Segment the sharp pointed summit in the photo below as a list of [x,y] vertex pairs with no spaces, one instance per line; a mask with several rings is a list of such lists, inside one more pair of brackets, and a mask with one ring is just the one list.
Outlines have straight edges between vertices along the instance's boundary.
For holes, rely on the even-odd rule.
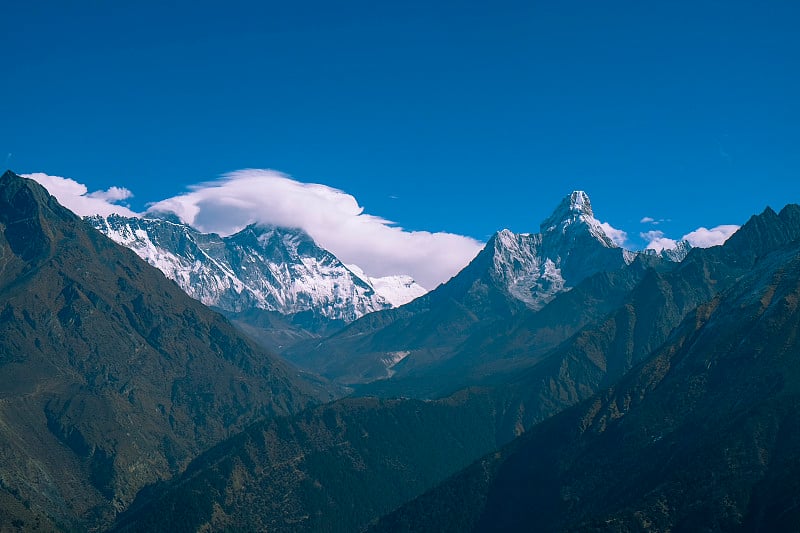
[[[492,323],[509,323],[517,317],[540,311],[559,295],[570,290],[595,273],[622,271],[636,255],[615,245],[603,231],[600,222],[595,218],[588,195],[582,191],[575,191],[565,197],[543,225],[542,232],[518,234],[506,229],[497,232],[473,260],[453,278],[424,296],[398,309],[361,318],[337,335],[319,343],[292,348],[286,355],[299,364],[330,377],[353,383],[362,383],[389,378],[400,385],[391,392],[403,396],[405,380],[435,375],[437,366],[459,354],[463,347],[472,344],[466,339],[480,328],[490,328]],[[466,376],[470,371],[466,369],[459,379],[457,370],[440,383],[435,379],[423,386],[408,385],[416,390],[441,391]]]
[[541,231],[545,231],[560,222],[577,219],[582,215],[586,217],[594,218],[594,213],[592,210],[592,203],[585,191],[573,191],[564,197],[553,212],[542,224]]
[[[577,190],[564,197],[553,213],[540,224],[540,231],[543,236],[558,235],[569,235],[568,241],[573,241],[577,238],[589,237],[600,242],[604,246],[608,248],[616,248],[617,246],[604,231],[600,222],[595,218],[590,199],[585,191]],[[561,236],[556,239],[563,239]]]
[[588,195],[584,191],[578,190],[572,192],[570,196],[570,201],[572,209],[579,209],[585,212],[592,217],[591,204]]
[[540,226],[540,232],[546,233],[566,224],[581,220],[594,219],[594,215],[589,197],[587,193],[583,191],[575,191],[565,196],[550,216],[543,221]]
[[576,190],[565,196],[550,216],[543,221],[538,234],[515,234],[507,230],[500,231],[490,241],[482,254],[492,253],[492,278],[514,298],[523,302],[532,309],[539,309],[553,298],[557,293],[565,291],[595,272],[617,270],[629,262],[625,251],[616,245],[605,233],[600,222],[595,217],[587,192]]

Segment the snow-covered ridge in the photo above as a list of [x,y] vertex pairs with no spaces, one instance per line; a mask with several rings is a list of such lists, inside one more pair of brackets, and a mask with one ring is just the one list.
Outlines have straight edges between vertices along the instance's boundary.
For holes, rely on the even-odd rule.
[[[491,276],[510,296],[521,301],[534,310],[541,308],[559,293],[567,290],[594,273],[619,269],[634,261],[639,252],[633,252],[620,248],[606,234],[600,222],[595,218],[589,196],[583,191],[574,191],[563,199],[551,215],[541,222],[539,234],[516,234],[508,230],[499,231],[489,242],[483,253],[491,253]],[[690,248],[687,243],[672,254],[659,254],[664,259],[681,262]]]
[[407,276],[393,276],[386,278],[369,278],[360,271],[358,275],[346,267],[332,254],[316,245],[312,238],[302,230],[252,225],[229,237],[201,233],[186,225],[167,220],[134,218],[111,215],[107,217],[95,216],[86,218],[92,225],[118,243],[131,249],[174,281],[188,294],[206,304],[233,311],[257,308],[291,314],[310,310],[327,318],[349,322],[365,314],[407,302],[427,292]]
[[577,231],[581,233],[585,230],[595,239],[607,248],[616,248],[617,246],[606,234],[599,220],[595,218],[589,197],[584,191],[574,191],[565,197],[551,215],[540,224],[540,234],[548,234],[559,233],[566,236],[571,232]]
[[674,248],[664,248],[659,251],[651,249],[644,250],[642,253],[649,255],[654,255],[673,262],[681,262],[688,254],[692,247],[690,243],[686,240],[682,240],[677,242]]
[[368,284],[392,306],[398,307],[413,300],[427,293],[427,290],[418,284],[411,276],[405,275],[399,275],[380,277],[370,277],[365,274],[361,268],[356,265],[349,264],[345,266],[357,276]]
[[[374,311],[402,305],[428,292],[408,276],[370,277],[355,265],[344,265],[331,253],[321,248],[302,230],[252,225],[229,237],[201,233],[173,219],[141,219],[112,215],[108,217],[93,216],[87,219],[96,227],[117,242],[130,248],[175,281],[190,295],[206,304],[234,311],[259,308],[290,314],[309,310],[331,319],[350,321]],[[551,215],[543,221],[538,234],[515,234],[508,230],[498,232],[479,255],[489,261],[491,277],[511,296],[538,310],[555,297],[596,272],[617,270],[634,261],[639,253],[656,254],[652,251],[632,252],[618,247],[606,234],[594,214],[589,196],[584,191],[574,191],[563,199]],[[657,255],[670,261],[681,261],[692,247],[682,242],[675,250]]]

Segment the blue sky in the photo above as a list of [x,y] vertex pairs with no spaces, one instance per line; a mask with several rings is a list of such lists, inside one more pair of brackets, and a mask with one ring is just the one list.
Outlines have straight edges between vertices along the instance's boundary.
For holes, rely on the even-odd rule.
[[1,7],[0,153],[11,170],[68,176],[94,190],[117,186],[131,189],[133,210],[184,192],[188,186],[245,168],[272,168],[303,182],[320,183],[350,193],[367,212],[413,230],[446,231],[484,240],[497,229],[533,232],[566,193],[579,188],[590,193],[598,218],[628,232],[631,247],[645,245],[638,233],[655,229],[641,218],[664,220],[657,228],[675,239],[699,227],[742,223],[769,204],[777,209],[800,198],[800,2],[685,1],[431,2],[163,2],[3,2]]

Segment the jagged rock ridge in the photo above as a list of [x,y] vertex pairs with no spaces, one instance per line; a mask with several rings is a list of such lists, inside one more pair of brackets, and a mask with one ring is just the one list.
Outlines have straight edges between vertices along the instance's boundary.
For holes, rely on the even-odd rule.
[[301,230],[254,224],[228,237],[203,233],[174,220],[132,218],[112,215],[107,217],[94,216],[88,218],[90,223],[118,243],[130,248],[173,280],[191,296],[208,305],[235,312],[251,309],[263,309],[289,315],[309,311],[328,319],[350,322],[365,314],[405,303],[426,292],[408,276],[392,276],[385,278],[370,278],[359,271],[355,272],[344,265],[331,253],[318,246],[308,234]]
[[[624,250],[611,240],[594,214],[589,196],[583,191],[575,191],[564,197],[553,213],[542,222],[539,234],[515,234],[508,230],[501,230],[491,239],[482,253],[491,256],[492,278],[513,297],[523,302],[534,311],[540,309],[559,293],[567,290],[594,273],[619,269],[632,262],[638,254]],[[660,254],[662,258],[672,261],[680,261],[687,255],[690,245],[682,243],[680,251],[670,254]]]

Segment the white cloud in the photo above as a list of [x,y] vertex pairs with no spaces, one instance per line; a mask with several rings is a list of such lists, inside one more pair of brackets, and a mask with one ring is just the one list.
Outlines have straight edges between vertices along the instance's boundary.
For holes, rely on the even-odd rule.
[[[736,225],[720,225],[710,229],[701,227],[685,235],[680,239],[683,241],[688,241],[692,247],[705,248],[722,244],[734,233],[740,228]],[[677,246],[677,241],[666,237],[662,231],[654,230],[639,234],[648,243],[647,248],[659,251],[663,249],[673,249]]]
[[109,202],[118,202],[130,198],[134,195],[129,189],[113,186],[105,191],[98,191],[88,194],[89,197],[105,200]]
[[668,219],[664,219],[664,218],[659,219],[655,219],[652,217],[646,216],[641,219],[640,218],[640,223],[647,224],[658,225],[664,222],[668,222],[672,220]]
[[648,249],[652,249],[658,251],[665,249],[675,249],[678,241],[665,237],[663,231],[654,230],[640,233],[640,237],[644,239],[648,243],[646,247]]
[[683,236],[683,240],[687,241],[694,247],[705,248],[722,244],[734,233],[740,228],[736,225],[720,225],[710,229],[701,227]]
[[345,263],[355,263],[372,276],[377,277],[403,273],[411,275],[418,283],[430,289],[454,275],[468,263],[482,247],[482,243],[468,237],[444,232],[407,231],[382,218],[367,214],[352,195],[324,185],[298,182],[279,172],[253,169],[233,172],[216,181],[204,183],[191,187],[189,192],[152,204],[149,211],[172,211],[185,222],[202,231],[226,235],[236,232],[252,222],[302,228],[323,247],[329,250]]
[[607,222],[603,222],[599,224],[605,233],[617,246],[624,247],[627,242],[627,232],[618,229],[613,227]]
[[[357,264],[373,277],[401,274],[409,274],[425,287],[432,288],[454,275],[470,261],[482,247],[482,243],[469,237],[444,232],[408,231],[383,218],[367,214],[352,195],[324,185],[298,182],[279,172],[267,170],[244,170],[229,174],[218,180],[191,186],[189,192],[150,205],[150,211],[170,211],[201,231],[229,235],[254,222],[301,228],[307,232],[323,247],[331,251],[344,262]],[[132,197],[131,191],[123,187],[111,187],[106,190],[89,193],[86,186],[71,179],[37,173],[25,175],[41,184],[63,204],[80,216],[117,213],[126,216],[138,216],[130,208],[116,203]],[[682,237],[695,247],[705,247],[721,244],[739,228],[734,225],[722,225],[709,229],[702,227]],[[674,249],[678,241],[666,237],[662,231],[653,230],[639,234],[650,250]],[[603,230],[614,243],[623,248],[628,242],[628,234],[605,222],[600,224]],[[643,217],[641,223],[658,223],[654,218]]]
[[80,216],[99,214],[105,216],[114,213],[126,216],[137,216],[134,212],[127,207],[114,204],[113,202],[128,198],[132,195],[129,190],[117,187],[112,187],[106,191],[97,191],[89,194],[86,185],[77,182],[73,179],[39,173],[23,174],[23,176],[34,180],[47,189],[49,193],[56,197],[61,204]]

